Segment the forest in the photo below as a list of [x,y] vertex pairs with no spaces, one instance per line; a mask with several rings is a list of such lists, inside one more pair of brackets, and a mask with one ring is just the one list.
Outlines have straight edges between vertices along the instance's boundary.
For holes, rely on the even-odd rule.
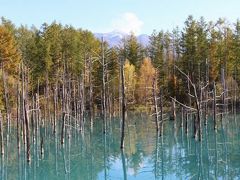
[[[138,42],[135,34],[131,34],[123,38],[118,46],[110,47],[104,39],[97,39],[92,32],[74,27],[70,25],[63,25],[55,22],[51,24],[43,23],[40,28],[14,25],[11,21],[3,17],[1,18],[0,31],[0,119],[1,154],[4,154],[5,146],[5,132],[8,139],[12,125],[16,128],[17,147],[26,146],[26,160],[31,162],[31,155],[32,141],[38,138],[40,149],[43,149],[46,128],[51,127],[50,132],[60,134],[60,142],[64,145],[70,127],[81,133],[89,125],[92,131],[93,124],[101,122],[102,126],[102,133],[108,133],[111,128],[111,119],[121,116],[121,148],[124,148],[124,138],[125,118],[128,118],[128,113],[145,113],[154,119],[155,127],[160,136],[163,135],[165,122],[169,120],[179,120],[180,126],[185,128],[186,133],[190,131],[197,141],[201,141],[203,132],[203,124],[207,124],[208,115],[213,116],[214,130],[218,129],[218,120],[230,112],[237,114],[239,104],[240,62],[240,19],[233,23],[221,18],[215,22],[206,22],[203,17],[195,20],[193,16],[189,16],[181,29],[177,27],[170,31],[154,30],[150,36],[150,43],[146,47]],[[191,124],[193,124],[193,131],[189,130]],[[176,118],[177,114],[181,116],[180,120]]]

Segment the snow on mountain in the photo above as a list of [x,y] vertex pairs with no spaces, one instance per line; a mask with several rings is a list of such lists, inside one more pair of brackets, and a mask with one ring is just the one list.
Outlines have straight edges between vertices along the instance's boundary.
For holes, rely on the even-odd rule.
[[149,36],[145,34],[140,34],[142,35],[137,36],[138,42],[144,46],[145,46],[149,45],[150,41]]
[[[96,33],[94,34],[96,38],[98,38],[100,41],[102,37],[105,40],[103,41],[107,41],[110,47],[119,46],[121,46],[122,39],[127,36],[129,35],[126,33],[125,33],[118,31],[111,31],[113,32],[105,33]],[[149,36],[145,34],[142,34],[138,36],[137,37],[138,42],[142,44],[143,46],[147,46],[149,43]]]

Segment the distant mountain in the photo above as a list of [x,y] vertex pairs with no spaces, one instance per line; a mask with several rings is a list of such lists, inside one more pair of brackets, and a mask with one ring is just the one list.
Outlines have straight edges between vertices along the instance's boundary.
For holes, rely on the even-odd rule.
[[[121,46],[122,39],[127,36],[129,35],[126,33],[121,32],[117,31],[113,31],[109,33],[96,33],[94,34],[96,38],[98,38],[100,41],[102,37],[105,40],[103,41],[107,41],[110,47],[119,46]],[[137,37],[138,42],[142,44],[143,46],[147,46],[149,43],[149,36],[145,34],[142,34],[138,36]]]
[[144,46],[150,45],[149,44],[150,40],[148,35],[144,34],[137,36],[138,42],[140,43]]

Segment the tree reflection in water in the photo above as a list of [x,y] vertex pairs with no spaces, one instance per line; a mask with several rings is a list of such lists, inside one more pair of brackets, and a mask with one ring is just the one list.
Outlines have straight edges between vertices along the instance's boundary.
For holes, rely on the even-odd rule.
[[111,126],[107,133],[102,134],[102,120],[96,121],[91,131],[87,123],[85,130],[81,133],[70,124],[66,129],[65,139],[66,141],[64,145],[61,144],[60,133],[60,124],[56,135],[52,134],[52,129],[43,129],[41,130],[46,137],[43,142],[44,154],[41,154],[41,138],[40,133],[35,135],[35,139],[31,148],[32,155],[30,164],[27,164],[23,145],[17,149],[17,144],[15,128],[12,128],[12,132],[7,139],[6,133],[4,138],[5,148],[5,154],[1,156],[0,179],[4,180],[9,179],[79,179],[87,180],[104,179],[125,179],[123,180],[139,179],[236,179],[240,177],[240,160],[239,117],[224,117],[222,121],[219,121],[217,133],[213,129],[212,118],[208,119],[207,123],[203,128],[203,137],[202,141],[195,141],[192,137],[192,120],[189,115],[187,126],[182,126],[181,119],[177,119],[176,122],[170,121],[166,121],[163,125],[164,132],[162,136],[155,131],[154,121],[146,115],[133,115],[129,114],[126,126],[125,146],[124,151],[120,150],[120,136],[119,119],[116,118],[111,120]]

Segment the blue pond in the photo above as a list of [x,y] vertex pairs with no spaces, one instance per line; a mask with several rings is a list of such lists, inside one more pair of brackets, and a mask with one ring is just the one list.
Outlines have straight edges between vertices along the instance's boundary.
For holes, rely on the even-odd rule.
[[[72,125],[66,126],[65,145],[60,144],[60,123],[56,134],[53,134],[51,128],[44,128],[40,129],[40,133],[31,139],[31,162],[27,163],[23,142],[20,149],[17,148],[16,127],[12,126],[10,134],[4,134],[5,153],[0,158],[0,179],[5,180],[17,179],[22,180],[28,179],[33,180],[37,179],[42,180],[80,179],[84,180],[107,179],[119,180],[126,179],[130,180],[135,179],[145,180],[152,179],[240,179],[240,135],[239,116],[235,117],[230,115],[218,120],[218,126],[217,131],[213,131],[213,125],[211,118],[208,119],[208,125],[203,125],[202,134],[202,141],[195,141],[193,137],[192,124],[188,124],[188,133],[186,133],[186,127],[180,127],[180,118],[177,122],[171,121],[165,121],[163,127],[164,131],[162,136],[157,135],[152,118],[146,115],[128,115],[126,127],[125,146],[123,151],[120,150],[120,120],[116,118],[108,122],[108,130],[106,134],[103,133],[102,120],[97,118],[91,131],[86,122],[85,130],[81,132]],[[40,135],[44,137],[41,141]]]

